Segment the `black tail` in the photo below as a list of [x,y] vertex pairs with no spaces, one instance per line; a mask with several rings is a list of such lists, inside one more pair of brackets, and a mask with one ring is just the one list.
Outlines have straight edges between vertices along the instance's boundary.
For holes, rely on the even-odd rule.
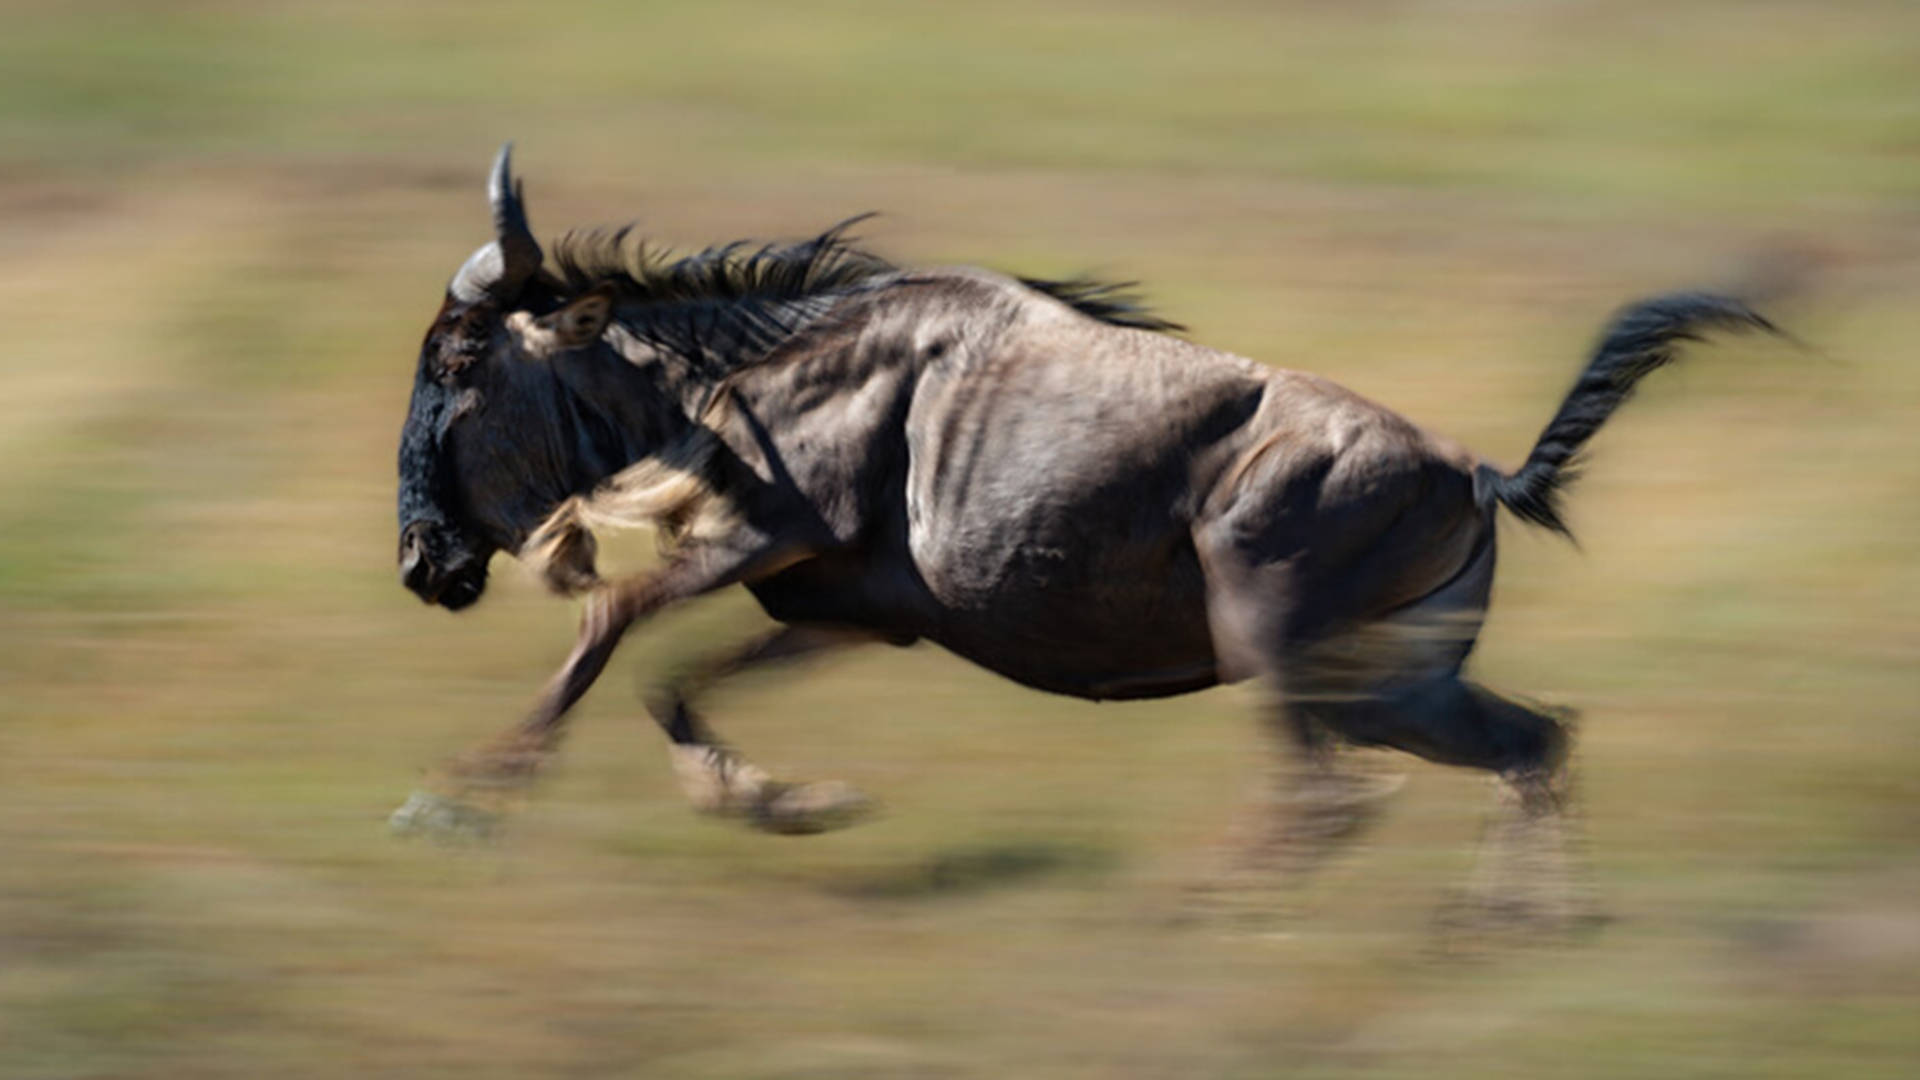
[[1738,299],[1707,293],[1672,293],[1631,304],[1616,314],[1587,365],[1519,470],[1509,476],[1486,464],[1476,473],[1476,491],[1484,506],[1497,499],[1521,518],[1571,537],[1560,511],[1561,493],[1577,477],[1581,449],[1647,374],[1673,360],[1677,343],[1699,340],[1707,330],[1762,330],[1779,335],[1782,331]]

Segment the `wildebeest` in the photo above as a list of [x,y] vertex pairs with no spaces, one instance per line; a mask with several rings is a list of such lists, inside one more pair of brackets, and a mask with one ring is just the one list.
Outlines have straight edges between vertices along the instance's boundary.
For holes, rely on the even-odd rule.
[[[1274,808],[1239,858],[1244,872],[1307,868],[1368,817],[1374,791],[1338,764],[1338,745],[1387,747],[1496,774],[1512,793],[1510,832],[1551,848],[1570,737],[1560,720],[1460,677],[1484,616],[1495,566],[1495,509],[1565,533],[1558,500],[1581,448],[1641,379],[1706,329],[1774,328],[1740,299],[1705,293],[1668,294],[1623,308],[1519,470],[1510,473],[1319,376],[1275,369],[1187,342],[1121,292],[1089,281],[1037,281],[971,269],[903,270],[853,246],[842,226],[791,246],[723,246],[671,261],[614,233],[569,234],[546,266],[503,147],[489,182],[495,236],[456,272],[422,346],[399,458],[399,563],[404,584],[424,600],[458,611],[481,597],[493,553],[515,553],[559,592],[586,596],[577,644],[526,719],[450,764],[394,817],[397,827],[459,827],[532,776],[628,627],[669,605],[738,583],[783,626],[654,689],[646,704],[671,741],[676,772],[696,805],[779,831],[813,831],[851,818],[864,802],[844,785],[778,783],[721,742],[693,708],[698,690],[748,667],[856,641],[931,642],[1030,687],[1093,700],[1160,697],[1256,679],[1281,757]],[[667,543],[656,571],[613,581],[597,572],[595,528],[655,527]]]

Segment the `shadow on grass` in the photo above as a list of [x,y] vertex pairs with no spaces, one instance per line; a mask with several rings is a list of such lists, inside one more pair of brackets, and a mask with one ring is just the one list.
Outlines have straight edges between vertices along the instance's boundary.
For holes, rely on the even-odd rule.
[[858,868],[844,873],[824,886],[828,893],[848,898],[867,900],[919,900],[965,895],[1055,876],[1093,876],[1109,870],[1117,860],[1111,850],[1082,844],[1051,842],[1008,842],[947,849],[901,864]]

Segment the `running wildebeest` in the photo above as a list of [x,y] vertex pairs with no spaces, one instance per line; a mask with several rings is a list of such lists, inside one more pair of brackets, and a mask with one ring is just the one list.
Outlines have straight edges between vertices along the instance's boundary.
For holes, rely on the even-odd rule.
[[[1706,329],[1774,328],[1739,299],[1700,292],[1659,296],[1620,311],[1522,466],[1511,474],[1332,382],[1192,345],[1111,286],[1019,279],[974,269],[902,270],[852,246],[841,227],[792,246],[722,246],[671,262],[626,244],[626,231],[568,235],[546,266],[502,148],[489,183],[495,235],[455,273],[422,347],[399,455],[400,575],[419,598],[457,612],[481,598],[492,554],[514,552],[558,592],[586,596],[577,643],[526,719],[451,762],[394,816],[396,828],[474,828],[558,746],[566,715],[635,622],[696,595],[742,584],[782,627],[650,691],[646,705],[669,737],[676,773],[695,805],[781,832],[817,831],[852,819],[865,802],[845,785],[779,783],[721,742],[693,708],[699,690],[756,665],[858,641],[931,642],[1029,687],[1094,700],[1164,697],[1251,678],[1269,688],[1264,719],[1281,751],[1275,798],[1237,863],[1244,873],[1308,868],[1368,818],[1378,790],[1335,762],[1338,745],[1385,747],[1497,775],[1512,797],[1502,834],[1553,852],[1569,738],[1562,722],[1460,677],[1484,616],[1495,566],[1495,508],[1564,534],[1558,500],[1580,450],[1641,378]],[[611,581],[598,574],[593,530],[646,526],[663,536],[664,562],[651,573]]]

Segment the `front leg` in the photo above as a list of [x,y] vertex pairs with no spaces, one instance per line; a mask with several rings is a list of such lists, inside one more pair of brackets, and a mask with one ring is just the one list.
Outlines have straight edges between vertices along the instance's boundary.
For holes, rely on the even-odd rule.
[[879,635],[858,628],[823,624],[783,625],[740,646],[701,660],[645,692],[646,708],[672,741],[669,748],[675,776],[695,809],[708,814],[743,817],[756,828],[783,834],[816,833],[852,824],[871,811],[871,802],[851,786],[835,781],[799,783],[778,781],[721,741],[694,709],[694,699],[723,680],[753,669],[790,662],[831,650],[876,640]]
[[416,792],[390,817],[390,826],[398,833],[424,832],[484,838],[493,832],[508,805],[524,791],[564,737],[568,712],[597,679],[629,627],[674,603],[750,578],[767,567],[787,564],[794,556],[788,549],[758,545],[750,554],[710,545],[682,550],[654,573],[599,584],[588,594],[575,646],[524,719],[476,747],[454,756],[432,774],[426,788]]

